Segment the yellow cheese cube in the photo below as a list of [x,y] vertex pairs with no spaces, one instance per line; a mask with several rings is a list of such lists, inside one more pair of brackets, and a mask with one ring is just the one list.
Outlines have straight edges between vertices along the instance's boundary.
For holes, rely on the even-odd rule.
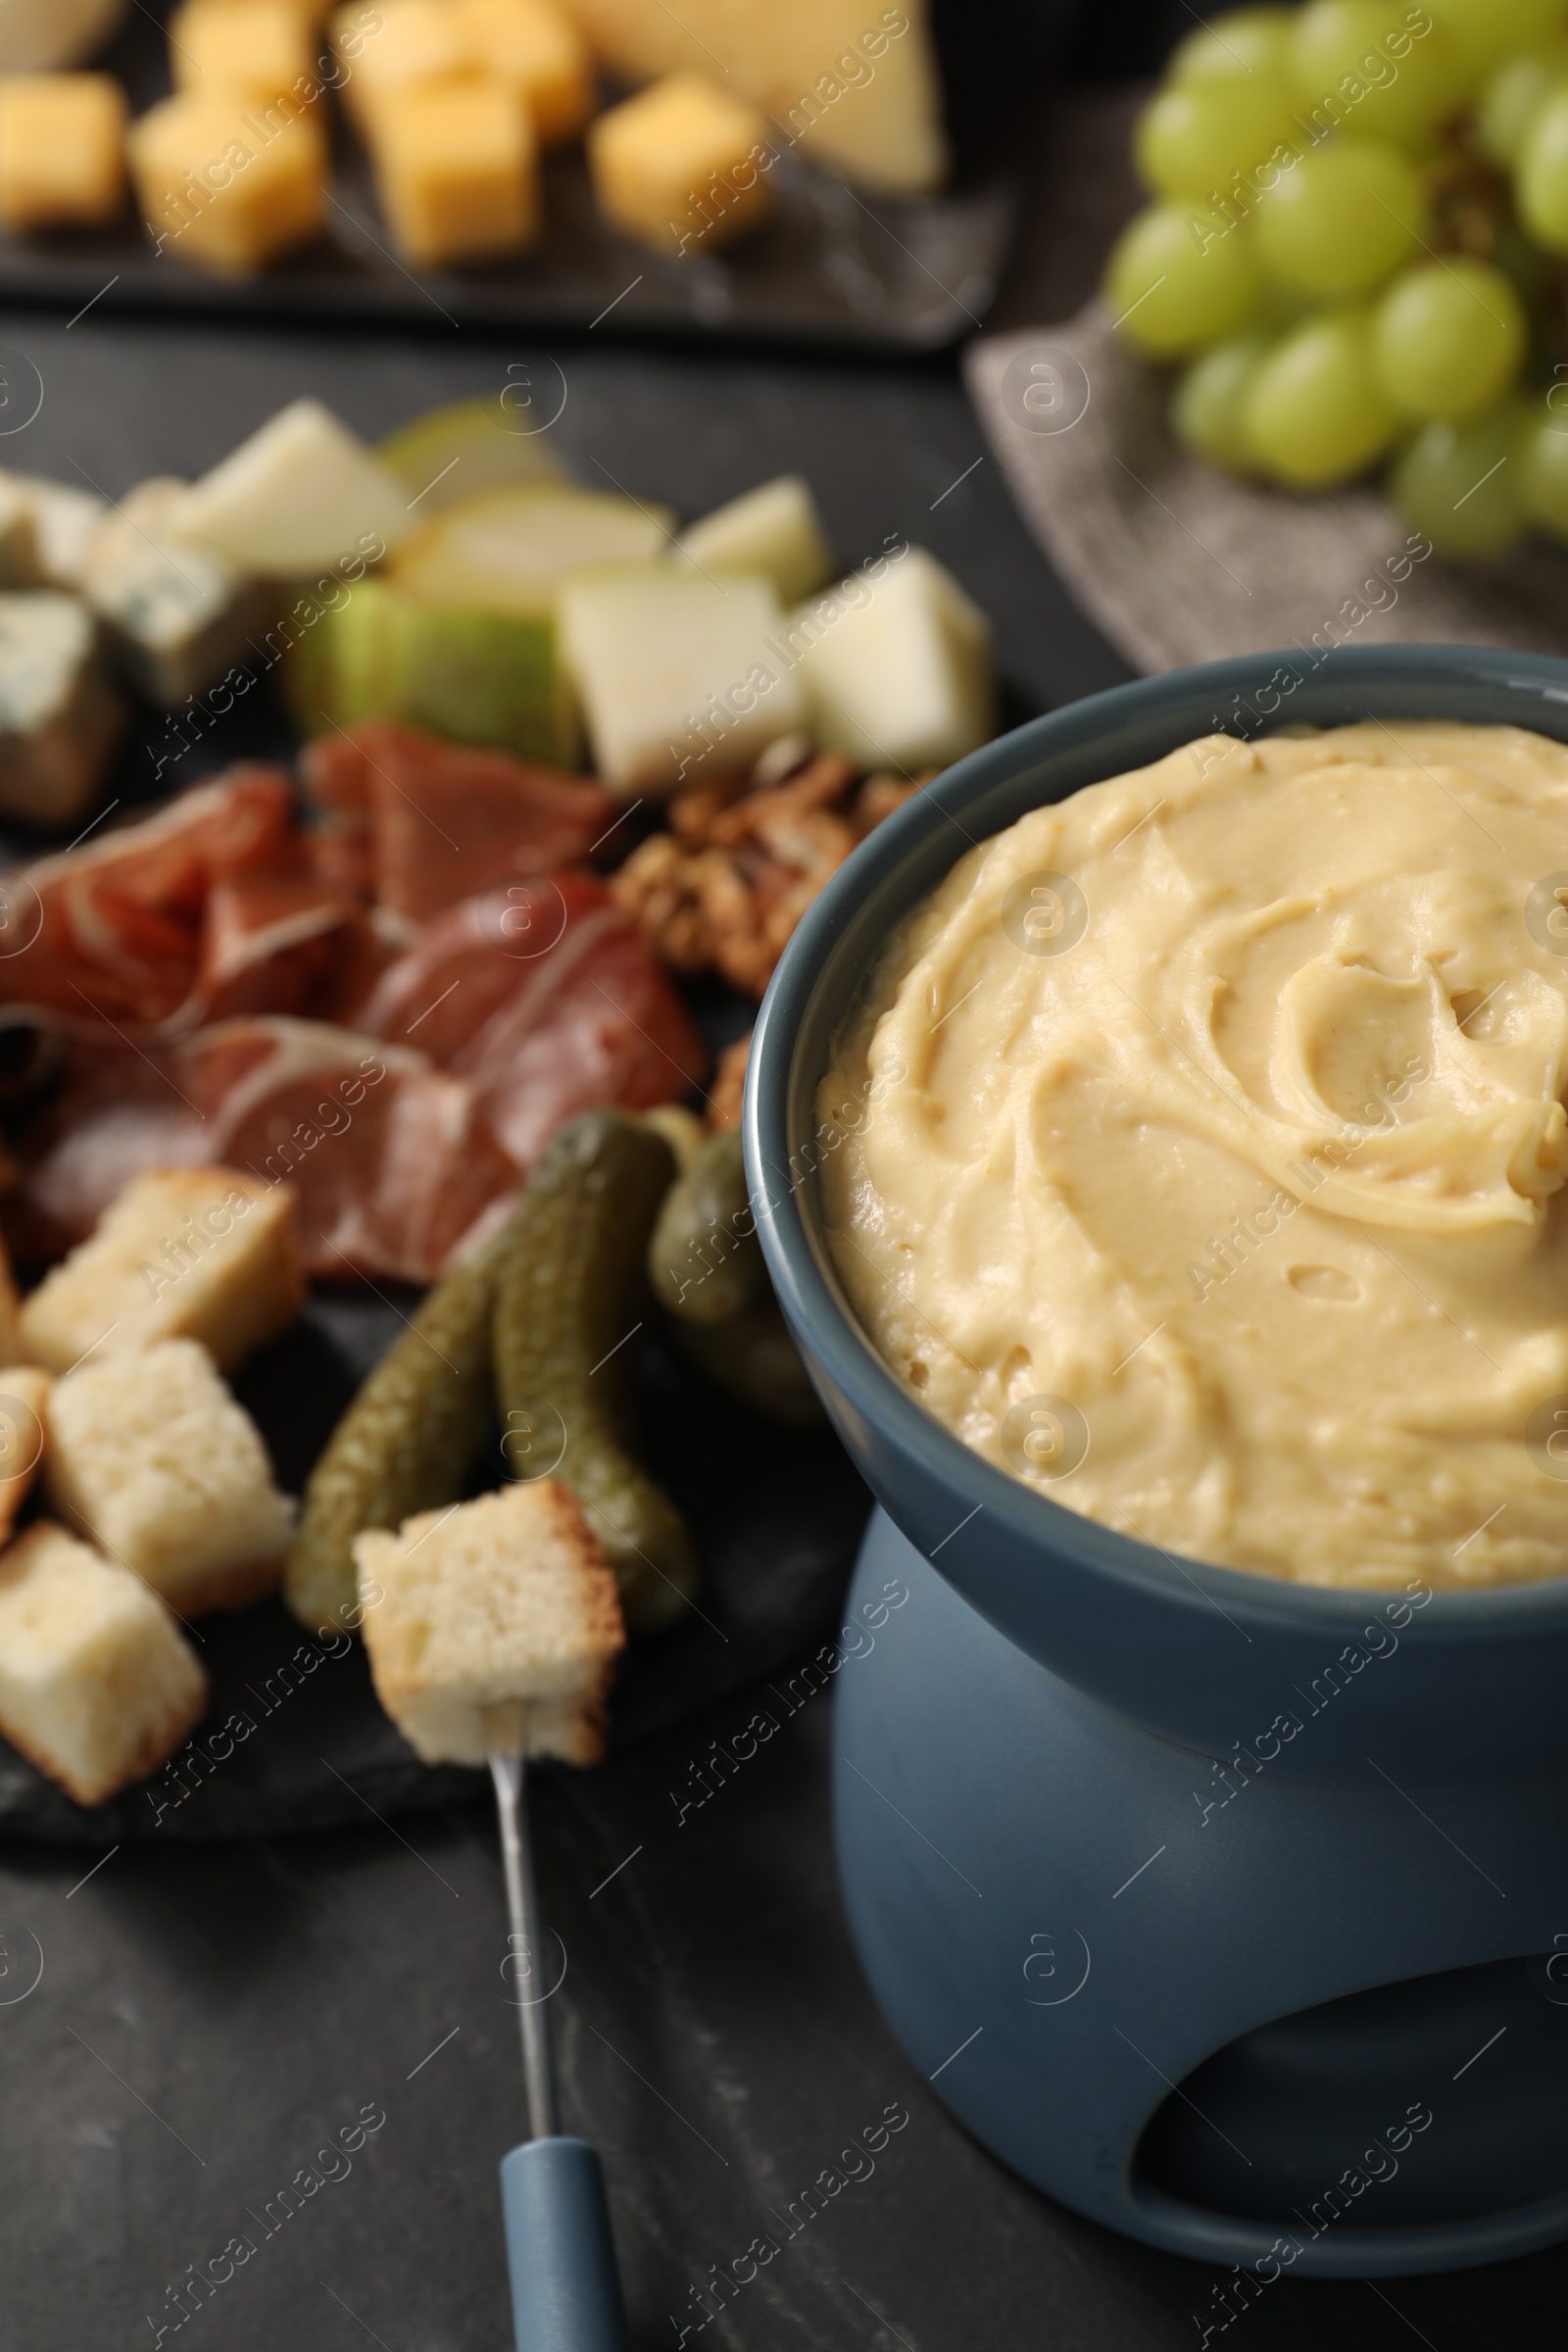
[[132,124],[129,139],[131,168],[144,217],[159,249],[226,272],[242,274],[261,269],[284,252],[321,233],[328,165],[320,103],[303,111],[292,102],[178,95],[158,105]]
[[751,228],[771,211],[774,196],[766,172],[772,153],[766,120],[759,109],[737,99],[699,73],[683,72],[671,74],[598,118],[588,129],[588,154],[596,195],[606,218],[627,234],[658,249],[677,253],[714,248]]
[[422,267],[440,266],[519,249],[535,240],[540,226],[537,147],[527,112],[515,93],[501,83],[476,79],[439,82],[387,97],[377,107],[373,146],[382,212],[403,258]]
[[71,224],[102,224],[113,220],[124,205],[125,190],[123,156],[126,105],[120,83],[106,74],[39,74],[0,77],[0,220],[8,227],[24,230]]
[[343,74],[339,85],[347,108],[364,135],[370,136],[383,102],[407,90],[469,73],[469,50],[456,10],[448,0],[381,0],[370,14],[354,0],[332,16],[329,35]]
[[475,68],[517,89],[528,109],[541,146],[549,146],[574,138],[593,111],[596,93],[591,52],[581,30],[549,0],[452,0]]
[[268,98],[291,91],[304,96],[314,78],[310,30],[294,0],[187,0],[170,22],[171,66],[176,88],[205,96],[232,91],[242,96]]

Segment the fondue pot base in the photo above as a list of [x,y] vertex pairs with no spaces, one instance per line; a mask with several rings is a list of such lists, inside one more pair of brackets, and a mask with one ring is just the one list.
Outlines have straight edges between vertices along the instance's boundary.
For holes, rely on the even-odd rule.
[[1218,1760],[1157,1736],[1054,1675],[984,1619],[878,1511],[862,1547],[848,1621],[870,1628],[837,1674],[835,1821],[844,1894],[861,1962],[895,2034],[938,2095],[980,2141],[1032,2183],[1092,2219],[1157,2246],[1249,2274],[1215,2287],[1215,2329],[1282,2275],[1359,2278],[1460,2268],[1521,2254],[1568,2237],[1568,1788],[1559,1769],[1439,1781],[1378,1737],[1375,1708],[1347,1677],[1299,1693],[1303,1754],[1318,1713],[1367,1706],[1366,1768],[1332,1782],[1292,1777],[1290,1749],[1260,1724]]

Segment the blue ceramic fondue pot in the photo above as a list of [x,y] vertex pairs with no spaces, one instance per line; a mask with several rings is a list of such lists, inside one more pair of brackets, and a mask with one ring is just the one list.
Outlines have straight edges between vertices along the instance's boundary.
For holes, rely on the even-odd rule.
[[889,933],[969,848],[1038,806],[1153,760],[1200,735],[1377,719],[1510,724],[1568,741],[1568,663],[1463,648],[1415,647],[1250,657],[1144,681],[1055,710],[959,762],[874,832],[808,911],[781,962],[757,1024],[745,1112],[749,1180],[773,1282],[826,1409],[879,1502],[857,1572],[838,1675],[836,1827],[847,1906],[867,1975],[906,2051],[974,2134],[1051,2194],[1132,2235],[1241,2269],[1213,2290],[1215,2330],[1284,2274],[1359,2276],[1479,2263],[1568,2236],[1568,1486],[1564,1486],[1564,1580],[1422,1598],[1311,1587],[1171,1557],[1065,1508],[983,1460],[927,1413],[878,1358],[848,1307],[822,1236],[814,1097],[838,1031]]

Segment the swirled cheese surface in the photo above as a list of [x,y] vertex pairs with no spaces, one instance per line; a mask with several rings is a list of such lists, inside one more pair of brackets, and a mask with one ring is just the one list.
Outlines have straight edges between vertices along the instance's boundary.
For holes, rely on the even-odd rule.
[[1348,1587],[1480,1587],[1568,1574],[1568,747],[1517,729],[1375,722],[1245,744],[1216,736],[1038,810],[970,851],[890,943],[818,1094],[822,1189],[831,1250],[853,1307],[883,1358],[925,1406],[977,1451],[1060,1502],[1167,1551],[1303,1582]]

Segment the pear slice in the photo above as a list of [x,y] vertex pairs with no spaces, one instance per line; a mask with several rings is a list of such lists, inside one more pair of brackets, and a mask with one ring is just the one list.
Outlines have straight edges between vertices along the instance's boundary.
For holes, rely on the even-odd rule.
[[554,622],[551,618],[429,605],[408,598],[380,578],[361,581],[349,597],[297,636],[288,653],[286,682],[290,706],[301,729],[313,735],[375,716],[421,728],[458,742],[507,749],[520,757],[563,766],[573,765],[580,741],[575,706],[557,653]]
[[458,500],[421,528],[398,552],[389,572],[403,592],[424,603],[544,616],[552,612],[558,587],[574,573],[611,564],[634,564],[654,559],[669,547],[674,517],[669,512],[610,493],[566,485],[504,484]]
[[280,412],[190,488],[167,520],[172,535],[211,546],[250,575],[293,580],[352,558],[376,562],[410,533],[408,494],[395,474],[318,402],[301,398]]
[[806,597],[833,575],[834,561],[810,488],[800,475],[782,475],[726,504],[687,528],[678,542],[678,552],[699,568],[710,573],[740,572],[768,579],[786,604]]
[[710,580],[672,562],[583,575],[563,587],[560,603],[561,644],[583,707],[597,772],[611,789],[624,795],[666,792],[695,769],[706,778],[749,766],[770,743],[802,726],[803,697],[785,651],[774,641],[783,621],[778,600],[769,582],[738,576]]
[[809,728],[824,749],[840,751],[864,768],[897,767],[908,772],[947,765],[987,742],[995,729],[996,695],[990,620],[926,550],[910,547],[889,560],[878,578],[859,572],[791,613],[783,636],[805,694]]
[[444,406],[415,418],[382,443],[377,454],[403,483],[417,525],[473,493],[507,484],[562,481],[565,472],[544,436],[543,419],[534,413],[546,394],[519,369],[518,377],[509,381],[499,398],[466,400]]

